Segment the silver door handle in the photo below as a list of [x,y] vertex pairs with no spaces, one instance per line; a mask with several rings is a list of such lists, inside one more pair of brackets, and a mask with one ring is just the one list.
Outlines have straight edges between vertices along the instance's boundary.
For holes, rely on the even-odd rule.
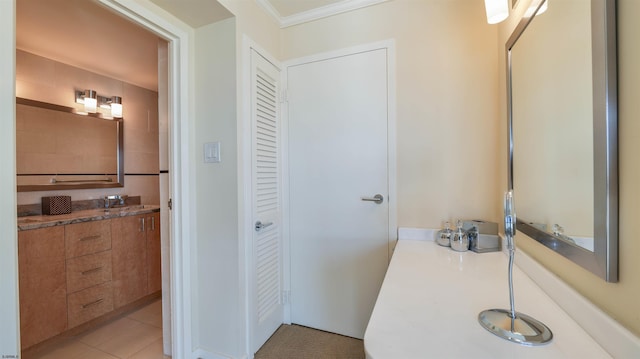
[[364,201],[371,201],[377,203],[375,204],[379,204],[383,203],[384,198],[381,194],[377,194],[371,198],[369,197],[362,197],[361,200]]
[[255,224],[255,230],[258,231],[262,230],[263,229],[272,225],[273,225],[273,222],[262,223],[261,221],[257,221]]

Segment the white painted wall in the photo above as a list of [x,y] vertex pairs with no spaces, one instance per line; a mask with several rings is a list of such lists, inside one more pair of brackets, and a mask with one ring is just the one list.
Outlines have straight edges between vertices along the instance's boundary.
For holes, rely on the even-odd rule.
[[16,185],[15,154],[15,55],[15,5],[13,0],[0,0],[0,53],[6,54],[0,57],[0,76],[3,80],[0,89],[0,107],[2,111],[2,119],[0,123],[0,161],[3,165],[3,169],[0,173],[0,197],[4,200],[0,202],[0,274],[0,321],[0,356],[9,355],[19,355],[18,330],[19,311],[17,298],[18,288],[17,257]]
[[[195,81],[195,140],[193,144],[195,156],[194,160],[196,171],[196,233],[197,239],[195,255],[197,259],[193,277],[194,307],[199,307],[199,316],[194,319],[194,333],[198,333],[196,339],[199,347],[207,352],[234,357],[241,357],[240,338],[242,329],[240,320],[241,302],[239,297],[238,234],[238,220],[237,209],[238,193],[237,170],[236,86],[235,19],[231,18],[195,29],[195,67],[197,75]],[[205,142],[221,142],[221,163],[204,163],[203,148]]]
[[483,1],[455,0],[395,0],[354,11],[284,29],[282,33],[282,59],[286,60],[321,52],[394,38],[396,45],[397,81],[397,150],[398,226],[404,227],[439,228],[444,220],[459,217],[498,221],[500,212],[501,194],[499,164],[505,160],[498,148],[499,140],[507,135],[499,128],[498,86],[497,27],[486,24]]

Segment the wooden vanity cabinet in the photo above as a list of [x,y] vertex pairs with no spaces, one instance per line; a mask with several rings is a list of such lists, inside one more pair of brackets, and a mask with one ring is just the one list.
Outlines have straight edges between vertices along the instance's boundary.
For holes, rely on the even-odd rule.
[[18,244],[21,347],[25,349],[89,321],[114,311],[148,295],[161,290],[161,268],[160,215],[158,211],[144,214],[19,231]]
[[116,309],[145,296],[148,291],[147,280],[147,249],[145,215],[111,218],[112,246],[112,259],[113,281],[114,305]]
[[21,345],[24,349],[62,332],[67,328],[67,294],[65,270],[65,239],[63,226],[45,228],[18,232],[19,289],[20,303],[20,325]]
[[74,224],[65,225],[67,294],[68,328],[72,328],[114,310],[112,282],[112,244],[110,220],[100,220]]
[[160,217],[159,212],[111,219],[113,266],[113,279],[114,301],[115,309],[123,306],[147,295],[161,290],[161,255],[160,232]]

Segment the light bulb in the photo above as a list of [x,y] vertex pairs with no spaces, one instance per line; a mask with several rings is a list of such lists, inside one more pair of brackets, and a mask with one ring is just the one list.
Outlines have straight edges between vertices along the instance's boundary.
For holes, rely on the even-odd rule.
[[85,112],[92,113],[98,112],[97,111],[97,94],[95,91],[91,90],[85,90],[84,99],[84,106]]
[[490,24],[496,24],[504,20],[508,17],[509,13],[509,9],[508,0],[485,0],[485,6],[487,18],[487,22]]
[[115,97],[112,97],[111,105],[111,115],[115,118],[122,118],[122,101],[121,97],[117,96],[113,96]]

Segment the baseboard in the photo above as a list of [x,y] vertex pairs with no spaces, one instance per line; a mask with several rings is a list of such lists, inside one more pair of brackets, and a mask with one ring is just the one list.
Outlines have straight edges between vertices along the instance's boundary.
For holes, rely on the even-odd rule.
[[[234,359],[232,356],[224,354],[211,352],[199,348],[193,352],[192,358],[195,359]],[[245,358],[241,358],[239,359],[243,359]]]

